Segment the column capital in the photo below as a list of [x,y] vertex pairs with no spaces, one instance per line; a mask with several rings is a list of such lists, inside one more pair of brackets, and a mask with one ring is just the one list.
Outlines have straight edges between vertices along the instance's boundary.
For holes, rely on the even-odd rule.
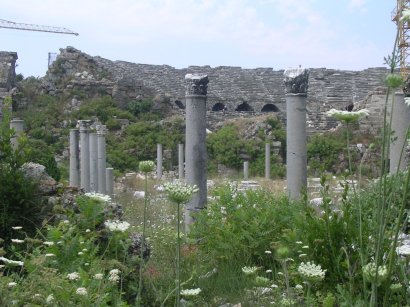
[[307,94],[308,86],[309,71],[310,70],[299,67],[297,68],[290,68],[284,71],[284,75],[285,93],[288,94],[300,94],[305,95]]
[[106,135],[107,131],[106,125],[96,125],[97,136],[102,136]]
[[80,132],[87,132],[89,129],[91,124],[91,120],[78,120],[78,124]]
[[206,96],[207,94],[207,86],[209,82],[208,76],[205,74],[200,74],[197,73],[193,74],[186,74],[185,77],[185,82],[186,88],[185,95],[201,95]]

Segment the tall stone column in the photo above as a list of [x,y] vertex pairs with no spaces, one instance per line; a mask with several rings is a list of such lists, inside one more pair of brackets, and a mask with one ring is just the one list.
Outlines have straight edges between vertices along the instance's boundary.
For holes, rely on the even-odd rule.
[[107,130],[105,125],[98,125],[96,126],[97,134],[97,148],[98,154],[97,152],[98,160],[98,192],[102,194],[106,194],[106,142],[105,137]]
[[11,144],[14,150],[18,147],[19,143],[18,139],[22,134],[24,131],[24,121],[19,119],[12,119],[10,122],[10,128],[13,129],[14,129],[15,133],[14,137],[11,140]]
[[70,167],[69,178],[69,185],[75,187],[79,187],[80,185],[80,162],[79,139],[79,130],[77,129],[70,129],[70,135],[69,152],[70,158],[69,163]]
[[186,88],[185,96],[186,100],[186,124],[185,167],[186,180],[187,184],[197,186],[199,190],[187,205],[185,213],[185,230],[189,232],[189,226],[194,221],[191,213],[202,209],[206,206],[207,196],[207,164],[206,141],[206,109],[207,87],[209,81],[207,75],[203,74],[188,74],[185,76]]
[[97,138],[98,138],[96,133],[90,133],[89,136],[89,142],[90,164],[90,191],[93,192],[97,192],[98,190],[98,153]]
[[270,179],[271,165],[271,158],[270,147],[270,143],[265,143],[265,177],[266,179]]
[[244,179],[245,180],[249,180],[249,161],[244,161],[243,165]]
[[391,128],[394,133],[392,136],[392,141],[390,145],[390,173],[394,173],[398,170],[402,171],[406,169],[408,160],[406,156],[405,151],[407,144],[407,130],[409,126],[410,122],[410,106],[407,106],[404,101],[404,92],[395,92],[395,101],[393,109]]
[[90,192],[90,166],[89,143],[89,134],[90,120],[79,120],[80,142],[80,187],[86,192]]
[[112,195],[114,194],[113,190],[114,182],[113,168],[106,168],[106,194],[108,195]]
[[162,148],[162,144],[157,144],[157,178],[160,179],[162,178],[162,164],[163,160],[162,153],[163,155]]
[[287,139],[287,188],[290,198],[295,199],[300,199],[302,189],[307,187],[307,152],[306,113],[307,113],[306,106],[307,91],[308,87],[309,70],[301,68],[284,70],[284,79],[286,98],[287,123],[286,127]]
[[179,180],[182,180],[184,177],[184,144],[178,144],[178,176]]

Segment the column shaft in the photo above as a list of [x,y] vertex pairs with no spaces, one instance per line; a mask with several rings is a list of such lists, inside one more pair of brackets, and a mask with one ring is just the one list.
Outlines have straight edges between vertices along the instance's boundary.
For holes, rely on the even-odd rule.
[[70,146],[69,150],[70,160],[69,164],[70,169],[69,176],[69,185],[75,187],[79,187],[80,185],[80,164],[79,137],[79,130],[77,129],[70,129]]
[[178,144],[178,177],[181,181],[184,177],[184,144]]
[[160,179],[162,178],[162,164],[163,160],[162,153],[163,155],[162,148],[162,144],[157,144],[157,178]]
[[265,146],[265,177],[266,179],[270,179],[271,165],[271,160],[270,147],[270,143],[266,143]]
[[98,190],[98,155],[97,142],[97,138],[98,138],[96,133],[90,133],[89,136],[89,142],[90,164],[90,191],[95,192],[99,191]]
[[245,180],[249,180],[249,161],[244,161],[243,165],[244,179]]
[[90,166],[89,143],[89,127],[90,121],[84,120],[79,120],[80,130],[80,187],[86,192],[90,192]]
[[15,134],[13,138],[11,140],[11,144],[14,150],[16,150],[19,144],[18,138],[21,136],[24,131],[24,121],[19,119],[12,119],[10,122],[10,128],[15,130]]
[[97,128],[97,132],[98,164],[98,192],[102,194],[106,194],[106,142],[105,138],[106,130],[106,126],[104,125],[97,125],[96,130]]

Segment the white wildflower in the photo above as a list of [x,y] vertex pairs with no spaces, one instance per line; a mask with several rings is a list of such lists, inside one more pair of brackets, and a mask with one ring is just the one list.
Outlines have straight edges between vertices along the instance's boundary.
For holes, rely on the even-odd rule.
[[54,244],[55,243],[50,241],[47,241],[43,242],[44,245],[49,246],[53,246]]
[[45,257],[55,257],[56,255],[52,253],[49,253],[45,254]]
[[8,259],[4,257],[0,257],[0,261],[3,261],[5,264],[13,266],[23,266],[24,264],[24,262],[20,261],[16,261]]
[[19,244],[24,243],[24,240],[16,239],[11,239],[12,243],[16,243]]
[[78,288],[76,290],[76,294],[84,296],[88,295],[87,294],[87,289],[83,287]]
[[111,220],[107,220],[104,224],[110,231],[116,231],[125,232],[130,226],[130,224],[128,222],[116,220],[112,221]]
[[267,250],[266,249],[265,254],[271,254],[273,253],[269,250]]
[[9,282],[8,285],[9,288],[11,288],[17,285],[17,283],[15,282]]
[[116,282],[115,283],[119,281],[120,279],[120,275],[119,277],[120,271],[121,270],[115,269],[114,269],[110,271],[109,274],[108,280],[112,282]]
[[83,252],[78,252],[78,256],[79,254],[80,256],[84,254]]
[[149,160],[147,161],[143,161],[139,162],[139,167],[138,167],[141,172],[146,173],[153,171],[154,167],[155,167],[155,163],[153,161],[149,161]]
[[269,287],[274,288],[278,288],[278,285],[274,284],[273,284]]
[[303,242],[301,241],[297,241],[294,243],[299,244],[303,244]]
[[181,290],[180,294],[184,296],[197,296],[202,290],[199,288],[195,288],[197,289],[189,289]]
[[296,286],[295,284],[295,289],[299,290],[303,290],[303,286],[299,284],[297,284]]
[[309,246],[303,246],[302,249],[309,249]]
[[299,274],[304,278],[310,281],[318,281],[324,279],[326,270],[322,270],[321,266],[317,265],[312,262],[309,262],[305,263],[303,262],[299,265],[298,270]]
[[367,109],[357,110],[359,111],[354,111],[348,112],[350,111],[343,111],[334,109],[330,109],[326,114],[330,117],[333,117],[340,121],[343,121],[347,123],[354,122],[356,122],[361,118],[369,115],[369,111]]
[[78,280],[80,279],[80,275],[76,272],[71,273],[67,274],[67,278],[70,280]]
[[85,232],[88,233],[92,230],[89,229],[86,229]]
[[46,299],[46,303],[49,304],[53,302],[54,301],[54,297],[53,294],[49,294],[51,295],[48,295]]
[[268,273],[272,273],[272,271],[273,270],[269,269],[264,272]]
[[20,230],[24,227],[20,226],[15,226],[11,228],[14,230]]
[[93,278],[97,280],[102,280],[104,276],[102,273],[98,273],[94,275]]
[[255,266],[251,267],[246,266],[242,268],[242,272],[246,274],[247,275],[251,275],[255,273],[256,273],[256,272],[258,269],[259,268]]
[[307,256],[307,254],[301,254],[300,253],[299,258],[303,258]]
[[103,194],[99,193],[85,193],[84,195],[95,200],[101,201],[104,202],[109,202],[111,201],[111,197],[108,195]]
[[[363,267],[363,274],[366,280],[370,282],[374,282],[376,279],[376,264],[373,262],[369,263]],[[377,283],[380,285],[382,281],[386,280],[387,274],[387,267],[384,265],[379,265],[377,268]]]
[[185,202],[189,201],[194,193],[198,192],[198,188],[194,185],[192,186],[178,180],[170,183],[166,183],[163,185],[165,190],[168,195],[169,200],[178,204],[187,203]]

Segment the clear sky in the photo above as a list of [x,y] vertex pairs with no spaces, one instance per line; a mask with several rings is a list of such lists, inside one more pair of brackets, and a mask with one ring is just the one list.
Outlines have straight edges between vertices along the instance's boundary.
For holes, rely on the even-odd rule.
[[70,45],[93,56],[146,64],[165,64],[179,68],[195,65],[226,66],[240,66],[246,68],[271,67],[276,70],[301,65],[308,68],[321,67],[354,70],[383,66],[383,58],[391,53],[396,33],[396,26],[391,20],[391,13],[397,2],[393,0],[80,0],[0,0],[0,19],[16,22],[63,27],[79,32],[79,36],[4,29],[0,28],[0,51],[16,51],[19,57],[17,71],[25,76],[41,77],[46,73],[48,54]]

